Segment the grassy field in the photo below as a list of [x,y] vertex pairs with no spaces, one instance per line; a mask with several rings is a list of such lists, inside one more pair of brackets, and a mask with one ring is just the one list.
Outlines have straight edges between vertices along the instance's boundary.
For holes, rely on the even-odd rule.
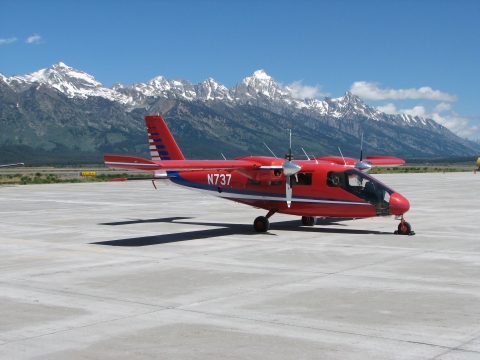
[[[100,182],[103,182],[111,180],[115,178],[132,177],[132,174],[121,173],[105,174],[100,174],[96,176],[81,176],[79,172],[75,173],[76,172],[66,173],[44,172],[28,173],[24,172],[22,173],[14,173],[4,174],[0,173],[0,185],[18,185],[41,184],[66,183]],[[135,175],[135,177],[151,177],[151,173],[147,175]]]
[[457,165],[453,164],[444,166],[436,165],[423,165],[409,166],[387,167],[378,167],[372,168],[369,172],[369,174],[377,174],[400,173],[432,173],[436,172],[440,173],[447,172],[472,172],[477,169],[475,165]]

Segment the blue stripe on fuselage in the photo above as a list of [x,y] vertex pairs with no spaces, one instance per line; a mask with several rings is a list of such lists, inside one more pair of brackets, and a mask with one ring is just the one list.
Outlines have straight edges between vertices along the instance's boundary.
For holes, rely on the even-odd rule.
[[[169,176],[175,176],[175,178],[169,179],[174,183],[178,185],[202,190],[210,191],[218,193],[218,188],[220,187],[223,193],[229,194],[233,194],[263,197],[278,198],[278,201],[285,201],[285,195],[266,192],[260,192],[248,190],[244,190],[229,188],[225,188],[220,186],[212,185],[207,185],[184,179],[178,172],[167,172]],[[302,196],[294,195],[292,200],[298,199],[296,200],[326,201],[330,201],[341,202],[345,205],[356,205],[354,204],[362,205],[369,204],[362,201],[348,200],[329,198],[324,198],[308,196]]]

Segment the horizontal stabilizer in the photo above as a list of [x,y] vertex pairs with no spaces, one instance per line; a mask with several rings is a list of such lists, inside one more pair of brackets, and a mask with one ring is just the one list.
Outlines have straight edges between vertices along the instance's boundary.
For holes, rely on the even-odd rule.
[[157,161],[131,156],[109,155],[104,155],[105,164],[110,168],[146,171],[164,170],[173,171],[184,171],[207,170],[253,170],[258,169],[263,165],[257,161],[243,160],[163,160]]
[[140,178],[130,178],[124,177],[120,178],[116,178],[108,180],[108,182],[114,182],[133,181],[142,181],[149,180],[147,181],[158,180],[163,180],[168,179],[175,178],[175,176],[165,176],[160,178],[156,177]]
[[138,157],[131,156],[109,155],[104,155],[104,159],[106,166],[110,168],[131,170],[150,171],[159,170],[163,168],[157,164],[153,161]]

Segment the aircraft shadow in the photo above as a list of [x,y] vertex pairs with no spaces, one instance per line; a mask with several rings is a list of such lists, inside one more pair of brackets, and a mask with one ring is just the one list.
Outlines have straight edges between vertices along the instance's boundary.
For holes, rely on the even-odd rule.
[[321,226],[336,225],[347,226],[337,222],[348,220],[350,219],[319,219],[318,226],[311,227],[301,226],[300,220],[291,220],[271,223],[270,233],[256,233],[253,229],[252,225],[248,224],[217,223],[189,221],[177,221],[192,219],[188,217],[169,217],[171,218],[148,219],[133,220],[120,222],[102,223],[98,225],[114,226],[145,223],[163,223],[167,222],[188,225],[214,226],[219,228],[176,233],[112,240],[90,243],[97,245],[117,246],[122,247],[137,247],[164,244],[185,241],[205,239],[231,235],[258,236],[278,236],[271,232],[276,230],[315,233],[363,234],[392,234],[386,232],[352,229],[343,229],[323,227]]
[[111,226],[126,225],[144,223],[159,223],[174,222],[178,220],[183,220],[192,219],[192,217],[169,217],[169,218],[147,219],[138,219],[126,221],[117,222],[101,223],[98,225],[109,225]]

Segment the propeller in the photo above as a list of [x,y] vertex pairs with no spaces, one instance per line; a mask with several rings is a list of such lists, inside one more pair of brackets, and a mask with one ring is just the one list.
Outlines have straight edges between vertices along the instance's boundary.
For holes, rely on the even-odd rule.
[[288,209],[291,206],[292,194],[291,177],[297,173],[301,170],[301,166],[297,165],[296,163],[292,162],[293,154],[292,156],[291,135],[291,129],[289,129],[290,137],[290,143],[289,154],[286,154],[286,161],[284,162],[282,167],[283,173],[286,177],[286,197]]
[[362,171],[367,172],[371,169],[371,165],[365,162],[363,162],[363,132],[362,134],[361,141],[361,145],[360,160],[355,163],[355,168]]

